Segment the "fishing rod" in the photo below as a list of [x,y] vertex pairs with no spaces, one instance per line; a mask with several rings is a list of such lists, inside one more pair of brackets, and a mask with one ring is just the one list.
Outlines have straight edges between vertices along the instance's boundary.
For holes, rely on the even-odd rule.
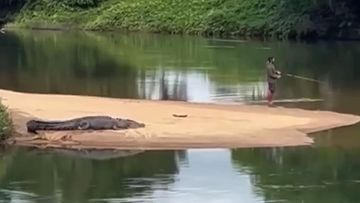
[[[286,76],[295,78],[305,80],[314,82],[322,84],[320,83],[324,83],[322,81],[311,78],[306,77],[293,74],[287,73],[285,73]],[[278,71],[279,74],[282,75],[282,72]]]
[[309,78],[305,77],[292,74],[290,74],[286,73],[286,76],[292,77],[305,80],[319,83],[324,83],[322,81],[311,78]]

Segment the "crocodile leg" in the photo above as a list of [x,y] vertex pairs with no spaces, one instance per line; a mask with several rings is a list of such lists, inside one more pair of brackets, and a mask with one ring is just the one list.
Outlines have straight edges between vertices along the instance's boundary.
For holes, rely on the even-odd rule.
[[85,130],[90,128],[90,123],[86,121],[80,121],[79,125],[78,125],[77,129],[81,130]]

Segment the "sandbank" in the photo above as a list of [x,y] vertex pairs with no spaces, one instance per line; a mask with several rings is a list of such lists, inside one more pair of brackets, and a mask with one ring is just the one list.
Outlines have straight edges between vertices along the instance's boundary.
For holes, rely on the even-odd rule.
[[[289,146],[312,145],[313,139],[307,134],[324,130],[356,124],[360,121],[360,116],[326,111],[314,111],[280,107],[272,108],[262,105],[237,105],[192,103],[172,101],[159,101],[128,99],[120,99],[88,96],[23,93],[5,90],[0,90],[1,102],[8,107],[14,126],[14,136],[7,141],[13,145],[79,149],[175,149],[198,148],[235,148]],[[145,128],[123,130],[87,131],[40,131],[39,135],[32,134],[27,132],[25,123],[30,119],[53,120],[63,120],[90,115],[104,115],[132,119],[145,124]],[[176,117],[172,114],[187,114],[185,118]]]

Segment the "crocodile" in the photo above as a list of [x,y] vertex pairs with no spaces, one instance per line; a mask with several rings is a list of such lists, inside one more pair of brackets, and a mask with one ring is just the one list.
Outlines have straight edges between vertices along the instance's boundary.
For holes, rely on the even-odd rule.
[[72,130],[103,130],[110,129],[115,130],[135,128],[140,128],[145,127],[145,124],[136,122],[136,121],[129,119],[113,118],[109,116],[84,116],[86,117],[81,117],[68,120],[60,121],[49,121],[33,120],[29,120],[26,124],[28,132],[37,134],[37,130],[51,130],[55,131]]

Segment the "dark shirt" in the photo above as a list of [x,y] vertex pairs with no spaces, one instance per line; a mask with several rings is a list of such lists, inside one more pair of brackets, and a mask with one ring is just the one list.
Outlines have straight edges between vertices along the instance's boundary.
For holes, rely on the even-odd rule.
[[278,75],[275,68],[274,64],[267,62],[266,62],[267,78],[267,82],[270,83],[275,83],[278,78]]

